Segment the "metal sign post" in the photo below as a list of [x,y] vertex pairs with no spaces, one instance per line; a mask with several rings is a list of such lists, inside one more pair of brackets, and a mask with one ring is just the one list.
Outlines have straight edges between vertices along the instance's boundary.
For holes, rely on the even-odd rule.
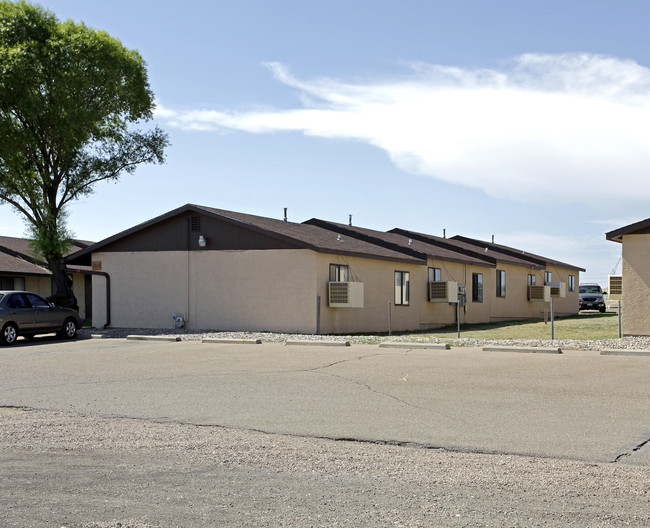
[[550,306],[551,326],[551,337],[552,341],[555,340],[554,333],[554,302],[553,297],[551,297],[550,302]]

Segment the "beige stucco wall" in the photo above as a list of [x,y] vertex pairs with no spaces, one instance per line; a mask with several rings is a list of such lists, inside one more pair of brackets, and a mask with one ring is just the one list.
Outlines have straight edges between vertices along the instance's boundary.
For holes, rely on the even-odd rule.
[[[553,303],[554,314],[558,317],[573,315],[579,314],[579,271],[555,266],[550,266],[546,269],[552,273],[552,282],[564,282],[566,286],[566,296],[563,298],[554,298]],[[575,276],[575,287],[574,291],[569,291],[569,275]],[[543,271],[542,274],[542,281],[537,284],[543,284]]]
[[[389,302],[390,306],[390,330],[395,331],[428,329],[456,323],[456,308],[454,304],[428,302],[428,267],[440,268],[442,281],[454,281],[467,287],[467,304],[460,310],[461,324],[544,316],[549,304],[529,302],[527,298],[527,274],[536,273],[538,285],[543,283],[543,272],[515,266],[500,266],[506,273],[506,299],[496,299],[496,272],[494,268],[431,260],[426,264],[406,263],[319,253],[308,250],[140,252],[93,253],[93,261],[101,261],[103,270],[111,276],[111,327],[173,328],[172,313],[182,313],[189,329],[272,331],[315,333],[319,322],[321,333],[385,332],[389,330]],[[364,308],[336,308],[328,306],[329,264],[347,265],[350,269],[350,280],[364,283]],[[93,325],[102,326],[106,320],[106,279],[100,276],[93,276]],[[394,271],[410,272],[410,303],[406,306],[394,305]],[[484,281],[483,303],[472,302],[472,273],[482,273]],[[557,315],[565,304],[577,307],[577,292],[572,292],[570,300],[556,299],[555,309]],[[565,280],[554,272],[553,280]],[[320,317],[317,309],[320,295]]]
[[[444,261],[429,260],[427,264],[404,264],[396,262],[320,254],[318,262],[318,293],[321,297],[321,333],[386,332],[389,328],[389,302],[390,304],[390,331],[423,330],[456,323],[456,305],[442,302],[428,302],[428,267],[441,268],[441,281],[452,281],[466,285],[469,301],[461,310],[461,322],[489,322],[490,296],[493,291],[493,284],[489,282],[492,270],[488,268]],[[350,266],[351,280],[364,282],[364,308],[330,308],[327,304],[327,285],[329,278],[329,264],[341,264]],[[394,289],[395,271],[406,271],[410,273],[410,302],[408,306],[394,304]],[[473,272],[484,273],[484,303],[471,303],[471,281]]]
[[85,288],[85,279],[83,274],[77,273],[72,273],[73,285],[73,291],[77,299],[77,303],[79,307],[79,313],[81,318],[84,319],[86,318],[86,311]]
[[[484,277],[484,303],[489,314],[489,321],[512,320],[534,318],[550,318],[550,303],[528,301],[528,275],[535,275],[537,285],[544,285],[545,271],[551,271],[553,281],[566,282],[566,298],[553,298],[553,310],[556,317],[578,314],[578,294],[579,274],[577,270],[569,270],[565,268],[549,267],[545,270],[541,270],[501,263],[496,268],[489,270]],[[506,272],[506,297],[496,297],[496,270],[502,270]],[[576,282],[575,291],[569,293],[569,275],[574,275]],[[481,322],[477,320],[470,320],[467,322]],[[472,295],[469,290],[468,296]]]
[[313,333],[316,329],[316,254],[308,250],[263,250],[259,251],[239,251],[191,252],[190,309],[189,315],[192,328],[202,328],[228,330],[256,330]]
[[[318,254],[317,291],[321,299],[320,333],[386,332],[389,328],[389,303],[390,301],[391,331],[418,329],[422,305],[418,293],[421,289],[426,295],[426,266],[422,265],[324,254]],[[350,281],[364,283],[364,308],[329,308],[328,303],[329,264],[349,265],[350,271]],[[410,272],[410,304],[406,306],[394,306],[394,275],[395,271]]]
[[36,293],[44,297],[48,297],[52,294],[51,281],[51,277],[47,276],[25,276],[25,289],[32,292]]
[[[538,302],[529,302],[528,297],[528,274],[534,274],[537,278],[537,284],[543,284],[543,272],[534,269],[502,263],[498,263],[496,269],[492,269],[489,274],[488,288],[487,295],[490,300],[490,321],[500,321],[543,317],[547,304]],[[506,288],[505,297],[496,297],[496,284],[497,270],[505,271]]]
[[650,335],[650,235],[644,234],[623,235],[622,260],[623,290],[621,319],[623,335]]
[[[111,327],[173,328],[172,313],[183,314],[189,329],[294,331],[299,332],[314,332],[316,322],[315,269],[315,253],[308,250],[267,250],[259,251],[123,252],[93,254],[93,261],[101,261],[102,270],[110,275],[111,287]],[[93,324],[100,327],[106,320],[106,281],[104,277],[93,276]]]

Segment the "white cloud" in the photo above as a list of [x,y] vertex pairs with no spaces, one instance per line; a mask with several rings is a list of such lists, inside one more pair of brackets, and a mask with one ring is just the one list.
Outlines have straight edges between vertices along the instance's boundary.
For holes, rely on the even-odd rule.
[[282,65],[273,62],[267,65],[277,80],[301,92],[301,107],[287,110],[271,109],[234,112],[207,110],[177,111],[159,106],[156,116],[168,125],[193,130],[215,131],[229,129],[258,133],[292,131],[314,136],[358,140],[383,149],[401,170],[480,190],[494,197],[523,201],[586,202],[593,199],[601,203],[624,199],[637,199],[650,193],[650,70],[632,61],[610,57],[582,54],[548,55],[525,54],[498,69],[473,70],[415,63],[408,75],[393,79],[343,82],[331,79],[299,80]]

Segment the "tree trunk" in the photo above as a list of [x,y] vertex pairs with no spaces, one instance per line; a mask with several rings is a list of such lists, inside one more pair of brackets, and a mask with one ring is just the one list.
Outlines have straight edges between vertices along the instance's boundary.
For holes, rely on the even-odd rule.
[[58,258],[50,258],[48,261],[48,266],[52,274],[55,286],[55,290],[54,295],[63,299],[67,299],[69,306],[77,310],[79,309],[76,297],[72,288],[72,281],[67,272],[66,266]]

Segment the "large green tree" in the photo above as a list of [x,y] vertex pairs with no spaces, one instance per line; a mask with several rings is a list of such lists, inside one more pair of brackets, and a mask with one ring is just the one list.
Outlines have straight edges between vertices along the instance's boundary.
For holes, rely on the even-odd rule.
[[39,6],[21,2],[0,1],[0,201],[12,205],[25,219],[36,249],[47,262],[57,286],[57,294],[76,302],[62,259],[69,245],[70,237],[66,221],[67,206],[73,201],[92,192],[96,182],[116,180],[124,173],[131,173],[142,163],[163,163],[168,136],[157,127],[143,126],[140,131],[133,126],[151,120],[154,107],[154,97],[149,85],[145,62],[137,51],[128,49],[105,32],[71,21],[59,21],[55,15]]

